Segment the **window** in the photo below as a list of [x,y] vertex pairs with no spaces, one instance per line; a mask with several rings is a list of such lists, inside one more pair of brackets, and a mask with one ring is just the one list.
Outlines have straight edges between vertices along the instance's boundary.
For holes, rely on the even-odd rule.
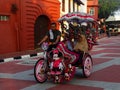
[[0,21],[8,21],[9,20],[9,16],[4,15],[0,15]]
[[65,0],[62,0],[62,11],[65,12]]
[[90,8],[89,14],[92,15],[96,14],[95,13],[95,12],[94,8]]

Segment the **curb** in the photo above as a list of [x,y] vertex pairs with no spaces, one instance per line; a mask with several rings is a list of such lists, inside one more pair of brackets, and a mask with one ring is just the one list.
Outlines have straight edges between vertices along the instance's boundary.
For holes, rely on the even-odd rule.
[[36,56],[43,55],[43,53],[41,51],[40,53],[32,54],[25,55],[13,57],[2,59],[0,59],[0,63],[5,62],[7,62],[17,60],[21,59],[28,58]]

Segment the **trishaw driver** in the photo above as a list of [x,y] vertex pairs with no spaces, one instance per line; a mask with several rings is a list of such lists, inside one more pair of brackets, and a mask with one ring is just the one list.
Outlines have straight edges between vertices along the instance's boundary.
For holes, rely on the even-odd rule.
[[52,48],[53,46],[54,48],[59,41],[60,41],[61,33],[60,31],[56,29],[56,25],[57,26],[55,22],[53,24],[52,22],[50,26],[51,28],[44,37],[38,44],[39,45],[40,45],[47,40],[49,41],[49,45],[50,45],[48,49],[49,52]]

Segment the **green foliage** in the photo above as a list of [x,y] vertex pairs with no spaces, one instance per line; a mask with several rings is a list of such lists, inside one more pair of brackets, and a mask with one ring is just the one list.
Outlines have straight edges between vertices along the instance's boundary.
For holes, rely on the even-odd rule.
[[120,1],[118,0],[99,0],[99,6],[100,4],[98,16],[100,18],[108,18],[110,16],[108,15],[113,15],[114,13],[114,11],[118,10],[119,7],[120,9]]

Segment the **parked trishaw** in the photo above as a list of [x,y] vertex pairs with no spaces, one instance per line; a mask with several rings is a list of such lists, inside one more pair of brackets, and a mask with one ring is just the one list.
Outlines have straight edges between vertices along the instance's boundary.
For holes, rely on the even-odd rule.
[[93,22],[95,21],[93,17],[85,13],[79,12],[72,12],[74,13],[70,13],[66,14],[58,19],[59,24],[60,22],[62,34],[63,39],[56,45],[56,48],[53,48],[51,51],[47,52],[47,50],[49,46],[47,42],[44,42],[41,47],[44,51],[43,57],[38,60],[35,65],[34,70],[34,75],[36,80],[40,83],[42,83],[46,81],[47,80],[52,80],[56,83],[60,83],[64,81],[69,81],[74,77],[76,70],[76,68],[78,68],[77,70],[82,69],[83,75],[83,77],[88,77],[91,75],[92,71],[93,63],[91,55],[89,54],[89,50],[93,49],[92,48],[92,46],[91,46],[93,42],[90,33],[91,32],[88,27],[89,26],[82,26],[83,23],[86,24],[90,23],[88,22]]

